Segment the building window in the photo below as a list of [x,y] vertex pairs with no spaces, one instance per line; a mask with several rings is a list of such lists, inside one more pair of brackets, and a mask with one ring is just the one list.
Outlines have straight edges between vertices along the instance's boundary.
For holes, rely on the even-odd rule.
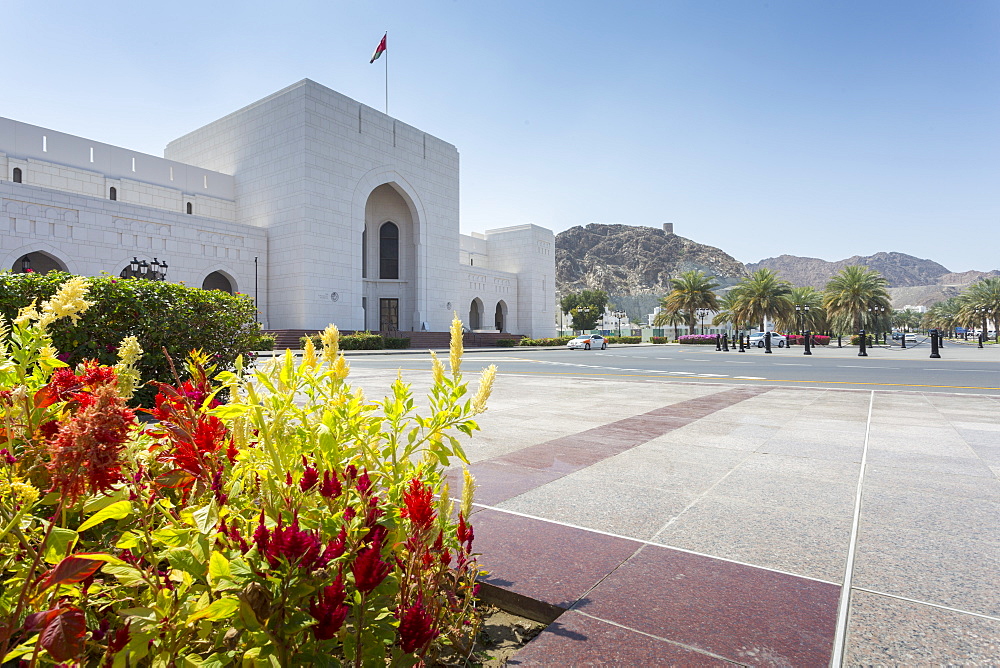
[[362,278],[368,278],[368,256],[367,233],[367,228],[362,233]]
[[380,227],[379,236],[380,279],[399,279],[399,230],[396,224],[387,221]]
[[186,207],[186,213],[189,214],[193,214],[193,205],[191,202],[187,202]]
[[117,191],[115,187],[111,187],[110,190],[109,199],[113,201],[117,201]]
[[12,176],[13,182],[18,183],[22,183],[22,170],[19,168],[14,168]]

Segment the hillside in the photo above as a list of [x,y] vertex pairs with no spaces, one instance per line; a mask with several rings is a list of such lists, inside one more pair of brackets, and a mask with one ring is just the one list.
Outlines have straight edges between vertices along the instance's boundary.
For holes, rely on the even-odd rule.
[[560,294],[586,289],[600,289],[611,295],[631,296],[648,295],[661,296],[669,291],[669,279],[683,271],[698,269],[716,277],[722,285],[732,285],[746,274],[743,264],[719,249],[655,228],[615,224],[593,223],[564,230],[556,236],[556,285]]

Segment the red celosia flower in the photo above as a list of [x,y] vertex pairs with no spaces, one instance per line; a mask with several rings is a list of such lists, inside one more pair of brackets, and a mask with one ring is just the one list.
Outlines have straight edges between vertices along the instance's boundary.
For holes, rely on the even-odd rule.
[[418,596],[416,603],[408,608],[398,611],[396,615],[400,623],[398,628],[400,647],[404,652],[422,654],[426,647],[438,634],[434,626],[434,619],[424,608],[422,596]]
[[465,519],[462,513],[459,513],[459,521],[457,529],[457,536],[460,543],[465,544],[466,551],[471,551],[474,538],[474,532],[472,526],[466,523]]
[[372,542],[371,546],[360,550],[354,562],[352,569],[355,579],[355,586],[361,593],[368,593],[375,589],[387,576],[391,565],[381,560],[381,540]]
[[338,574],[337,578],[332,585],[321,588],[316,598],[310,602],[309,609],[310,613],[318,623],[311,628],[316,640],[328,640],[334,637],[343,624],[349,611],[349,606],[344,604],[346,597],[342,576]]
[[265,519],[265,513],[261,509],[258,525],[253,535],[254,541],[262,557],[264,554],[270,539],[270,531],[266,528]]
[[343,554],[343,543],[332,539],[324,549],[319,532],[300,529],[297,516],[288,527],[283,525],[283,518],[279,517],[277,525],[270,531],[264,526],[262,513],[254,538],[259,550],[272,568],[276,567],[282,562],[310,571],[325,566],[333,559]]
[[330,499],[339,497],[342,492],[342,487],[339,481],[336,473],[326,470],[323,476],[323,481],[320,485],[319,492],[323,497]]
[[316,468],[308,466],[304,470],[303,475],[299,482],[300,489],[304,492],[306,492],[313,488],[318,483],[318,472]]
[[5,449],[0,449],[0,458],[2,458],[5,463],[9,464],[13,464],[17,462],[16,457],[10,453],[8,449],[4,448]]
[[115,383],[108,383],[87,394],[79,393],[73,396],[79,401],[76,413],[61,425],[58,432],[48,445],[50,458],[47,466],[52,473],[51,491],[58,490],[71,505],[86,491],[93,493],[110,491],[115,484],[123,480],[120,470],[120,453],[135,419],[134,413],[118,395]]
[[370,494],[372,490],[372,485],[367,470],[364,470],[358,478],[357,481],[356,487],[360,495],[364,498]]
[[430,528],[436,517],[432,500],[433,496],[431,487],[414,478],[410,481],[409,488],[403,495],[403,499],[405,506],[401,511],[402,516],[409,519],[416,529],[423,530]]

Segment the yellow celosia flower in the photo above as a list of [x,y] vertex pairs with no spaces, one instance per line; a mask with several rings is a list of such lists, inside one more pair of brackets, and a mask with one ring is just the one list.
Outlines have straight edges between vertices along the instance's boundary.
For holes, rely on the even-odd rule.
[[460,376],[461,360],[464,351],[462,322],[456,315],[453,319],[450,330],[450,363],[453,377],[457,380]]
[[448,482],[442,483],[438,503],[438,517],[444,519],[450,519],[453,508],[450,496],[450,488]]
[[304,352],[302,366],[307,369],[314,369],[318,364],[318,359],[317,359],[315,346],[312,337],[307,337],[303,350]]
[[335,325],[331,324],[321,333],[321,339],[323,346],[323,352],[322,357],[324,362],[331,365],[335,360],[337,356],[339,345],[339,330]]
[[20,309],[18,315],[14,320],[14,325],[24,325],[31,321],[39,319],[39,315],[35,307],[37,302],[34,299],[31,304]]
[[134,395],[135,390],[141,379],[139,372],[135,365],[141,357],[143,351],[135,336],[129,336],[121,341],[118,350],[119,363],[114,366],[118,381],[118,393],[122,398],[129,399]]
[[88,309],[93,303],[85,300],[89,284],[85,277],[77,276],[64,283],[52,298],[42,304],[43,314],[50,315],[52,320],[68,316],[75,324],[79,319],[79,315]]
[[16,477],[9,481],[5,476],[0,476],[0,497],[6,499],[10,499],[15,507],[30,506],[36,502],[40,495],[38,489],[33,486],[30,482],[26,482]]
[[460,511],[466,518],[470,517],[475,489],[475,479],[467,467],[463,467],[463,479],[464,483],[462,493],[462,498]]
[[432,362],[433,382],[435,386],[439,385],[443,380],[445,371],[443,363],[440,361],[435,352],[431,351],[430,354],[432,358]]
[[477,392],[473,399],[473,410],[476,414],[484,412],[487,408],[486,404],[491,394],[497,370],[495,365],[491,365],[483,370]]

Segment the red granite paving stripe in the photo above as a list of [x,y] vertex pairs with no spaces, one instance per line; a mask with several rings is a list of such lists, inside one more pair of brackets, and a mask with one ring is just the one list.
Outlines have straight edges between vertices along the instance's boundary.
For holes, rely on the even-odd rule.
[[473,514],[472,521],[475,531],[475,550],[480,553],[479,562],[489,573],[483,581],[512,592],[565,609],[571,606],[640,548],[642,543],[492,510],[481,510]]
[[[516,496],[563,477],[564,473],[542,470],[494,460],[489,460],[473,464],[468,467],[476,479],[475,497],[477,502],[487,505],[495,505]],[[463,489],[463,475],[461,469],[451,469],[448,474],[450,488],[454,490]]]
[[[482,484],[477,491],[477,500],[488,505],[495,505],[559,478],[624,452],[713,413],[769,391],[770,387],[740,387],[658,408],[646,413],[531,446],[518,451],[473,464],[469,468],[478,481],[482,478],[487,479],[485,491]],[[506,473],[511,477],[506,481],[496,479],[497,473]],[[532,471],[541,472],[555,477],[539,476]]]
[[733,661],[755,665],[825,666],[829,662],[833,647],[840,586],[655,546],[645,546],[574,605],[574,609],[623,626],[721,656]]
[[509,666],[679,666],[702,667],[731,666],[735,664],[678,645],[572,611],[561,616],[508,661]]

